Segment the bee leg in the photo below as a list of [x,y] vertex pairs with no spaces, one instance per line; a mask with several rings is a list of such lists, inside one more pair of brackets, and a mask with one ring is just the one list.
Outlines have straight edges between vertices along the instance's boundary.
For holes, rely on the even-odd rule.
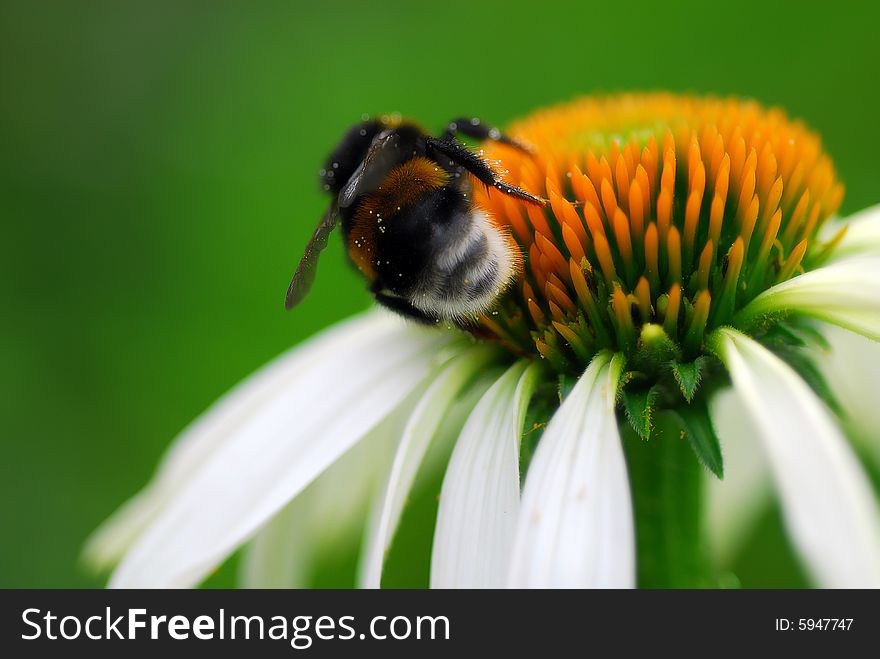
[[428,136],[426,143],[429,156],[440,162],[444,157],[467,170],[488,187],[494,187],[503,193],[531,204],[542,206],[547,205],[547,200],[514,186],[505,183],[484,159],[461,143],[454,139],[439,139]]
[[381,292],[373,291],[373,295],[377,302],[388,309],[397,313],[408,319],[424,324],[434,325],[438,324],[440,320],[427,314],[416,308],[404,298],[392,296]]
[[449,123],[441,138],[446,141],[453,140],[457,134],[479,140],[493,140],[513,147],[528,153],[533,152],[533,148],[529,145],[518,140],[502,134],[500,130],[485,124],[479,118],[457,118]]

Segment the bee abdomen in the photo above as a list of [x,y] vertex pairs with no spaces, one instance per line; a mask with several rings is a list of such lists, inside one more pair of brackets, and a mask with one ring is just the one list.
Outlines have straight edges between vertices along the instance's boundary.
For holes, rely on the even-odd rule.
[[415,307],[428,314],[445,320],[460,321],[474,318],[489,310],[501,293],[505,291],[515,277],[517,266],[516,252],[511,239],[492,223],[482,210],[469,210],[458,239],[445,245],[436,255],[423,274],[411,295],[411,301]]

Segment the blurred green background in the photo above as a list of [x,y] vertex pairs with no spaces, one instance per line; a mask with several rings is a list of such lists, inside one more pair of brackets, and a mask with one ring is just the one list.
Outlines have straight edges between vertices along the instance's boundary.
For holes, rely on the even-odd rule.
[[[437,129],[454,116],[473,113],[502,124],[539,106],[595,90],[669,89],[746,95],[787,108],[821,132],[848,188],[844,213],[880,200],[880,145],[877,10],[843,2],[824,5],[743,1],[734,3],[476,2],[94,2],[5,2],[0,10],[1,133],[0,220],[0,359],[3,377],[0,399],[0,587],[68,587],[101,585],[77,564],[80,547],[89,531],[146,482],[165,446],[182,427],[229,387],[288,346],[370,303],[362,282],[346,266],[340,245],[333,241],[311,296],[294,314],[283,313],[282,298],[297,259],[326,202],[315,180],[322,160],[341,132],[365,112],[399,111]],[[786,586],[801,583],[771,510],[736,568],[743,585]],[[214,586],[233,583],[229,567],[212,579]]]

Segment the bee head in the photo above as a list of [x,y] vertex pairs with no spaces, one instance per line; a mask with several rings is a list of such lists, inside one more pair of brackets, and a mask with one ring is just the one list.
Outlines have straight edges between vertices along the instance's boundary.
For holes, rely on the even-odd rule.
[[327,159],[319,174],[322,188],[327,191],[336,194],[342,189],[363,161],[375,137],[387,127],[378,119],[369,119],[356,124],[347,130]]

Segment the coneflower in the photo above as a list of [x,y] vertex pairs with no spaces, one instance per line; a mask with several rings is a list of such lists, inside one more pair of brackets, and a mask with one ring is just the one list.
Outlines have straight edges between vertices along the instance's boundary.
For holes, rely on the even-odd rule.
[[[751,439],[717,426],[719,400],[732,395],[754,430],[774,481],[792,542],[817,586],[880,587],[880,519],[876,498],[837,421],[844,410],[816,361],[826,345],[822,332],[829,323],[880,341],[880,211],[869,211],[853,223],[833,219],[844,192],[817,135],[784,114],[744,100],[649,94],[588,98],[538,112],[510,127],[508,133],[534,148],[529,153],[498,143],[485,143],[483,156],[505,170],[505,181],[549,200],[546,207],[523,205],[476,184],[473,198],[498,225],[507,226],[525,258],[520,278],[468,334],[456,329],[416,327],[377,311],[346,322],[284,356],[228,394],[176,441],[151,484],[104,525],[91,540],[87,554],[101,567],[119,562],[110,583],[115,586],[193,586],[248,539],[244,585],[293,585],[322,543],[367,517],[359,584],[377,588],[402,510],[420,470],[446,467],[434,536],[430,584],[439,587],[558,587],[707,586],[715,584],[705,539],[705,471],[722,480],[726,453]],[[457,433],[448,463],[433,457],[451,429]]]

